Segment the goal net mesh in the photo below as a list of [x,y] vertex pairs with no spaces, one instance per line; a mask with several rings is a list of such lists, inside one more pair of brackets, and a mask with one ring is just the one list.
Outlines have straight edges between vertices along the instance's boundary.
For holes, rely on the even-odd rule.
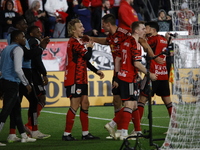
[[[174,82],[172,85],[172,95],[173,109],[167,134],[165,140],[161,149],[191,149],[193,150],[200,149],[200,37],[198,36],[199,32],[200,18],[200,0],[171,0],[173,15],[172,13],[173,27],[174,31],[189,31],[190,35],[186,36],[179,36],[173,40],[174,46]],[[189,11],[193,13],[191,18],[184,18],[183,14],[179,14],[184,7],[188,7]],[[190,27],[182,26],[187,23],[183,21],[188,21],[188,26]]]

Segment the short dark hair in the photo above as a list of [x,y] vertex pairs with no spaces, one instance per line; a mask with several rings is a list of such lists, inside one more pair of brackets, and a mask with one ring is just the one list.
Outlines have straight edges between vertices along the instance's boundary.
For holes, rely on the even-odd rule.
[[141,21],[136,21],[132,23],[130,27],[132,32],[133,34],[134,32],[137,28],[138,28],[140,24],[145,24],[145,22]]
[[114,15],[112,14],[107,14],[103,16],[102,19],[105,23],[111,23],[111,25],[116,25],[116,19]]
[[34,30],[39,28],[39,27],[34,25],[29,27],[28,27],[27,31],[27,35],[31,35],[29,34]]
[[12,23],[13,27],[17,28],[15,27],[17,26],[15,25],[20,24],[20,22],[25,20],[26,19],[22,16],[18,16],[18,17],[13,18]]
[[16,37],[23,33],[23,31],[19,30],[16,30],[12,31],[10,35],[11,39],[11,43],[15,41]]
[[150,26],[152,28],[156,29],[157,33],[159,31],[159,27],[158,23],[154,21],[149,21],[151,22],[147,22],[146,21],[145,26]]

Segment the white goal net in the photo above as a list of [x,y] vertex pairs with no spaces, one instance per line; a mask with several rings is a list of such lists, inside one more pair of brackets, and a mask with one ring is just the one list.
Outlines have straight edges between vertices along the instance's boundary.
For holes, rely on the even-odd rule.
[[[200,15],[200,0],[171,0],[172,7],[172,11],[173,27],[174,31],[188,31],[189,36],[179,36],[173,40],[174,46],[174,83],[172,84],[173,90],[173,95],[172,99],[173,103],[173,110],[168,130],[168,132],[163,145],[161,149],[176,149],[195,150],[200,149],[200,39],[199,35]],[[183,8],[187,8],[189,13],[183,12]]]

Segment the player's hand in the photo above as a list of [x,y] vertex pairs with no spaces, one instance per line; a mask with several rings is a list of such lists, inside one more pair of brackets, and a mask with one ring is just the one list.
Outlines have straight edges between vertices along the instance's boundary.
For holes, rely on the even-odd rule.
[[157,79],[157,75],[153,73],[150,73],[150,78],[152,81],[156,81]]
[[50,41],[50,37],[46,36],[45,38],[41,39],[41,41],[40,46],[45,49],[47,45]]
[[44,86],[48,84],[48,77],[47,76],[43,76],[43,84]]
[[164,64],[166,62],[162,59],[164,58],[158,57],[157,56],[154,60],[159,64]]
[[165,35],[165,37],[168,41],[169,39],[171,36],[170,37],[170,32],[166,32]]
[[93,40],[89,40],[89,42],[87,42],[86,47],[88,48],[89,47],[93,48],[94,44]]
[[139,41],[138,41],[142,46],[142,44],[146,44],[147,42],[148,41],[144,38],[139,37]]
[[97,36],[98,35],[98,31],[95,29],[93,29],[93,34]]
[[31,90],[32,92],[32,88],[29,84],[26,86],[27,92],[28,90],[27,94],[30,94]]
[[145,38],[141,38],[140,36],[139,41],[139,42],[143,48],[146,53],[150,47],[149,44],[148,44],[146,39]]
[[113,87],[111,88],[116,88],[120,85],[115,81],[113,83]]
[[104,73],[103,72],[98,70],[97,73],[100,77],[100,79],[103,79],[104,77]]
[[86,35],[83,35],[81,39],[83,42],[89,42],[91,40],[90,36]]

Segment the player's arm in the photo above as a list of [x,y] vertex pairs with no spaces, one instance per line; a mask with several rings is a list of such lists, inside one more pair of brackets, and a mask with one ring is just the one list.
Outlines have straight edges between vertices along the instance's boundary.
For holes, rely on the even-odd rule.
[[45,85],[49,84],[48,83],[48,80],[47,73],[46,69],[42,61],[42,60],[41,56],[39,56],[35,57],[33,60],[32,58],[32,63],[34,63],[34,65],[38,72],[42,75],[43,83]]
[[[148,56],[150,57],[154,57],[155,56],[153,51],[149,44],[147,43],[146,39],[142,38],[139,38],[139,42],[143,48],[146,53],[147,51]],[[159,57],[157,57],[154,59],[157,63],[162,64],[164,64],[164,62],[163,58]]]
[[121,57],[117,56],[115,59],[115,63],[114,61],[115,65],[115,69],[114,67],[115,73],[116,73],[114,77],[113,88],[117,88],[119,86],[118,83],[119,82],[118,79],[118,72],[120,71]]
[[102,45],[109,45],[109,44],[106,39],[107,38],[101,37],[103,38],[95,37],[91,37],[89,38],[93,40],[93,41]]
[[13,51],[13,57],[14,65],[14,69],[18,77],[24,86],[27,88],[28,94],[30,93],[32,89],[27,79],[24,74],[24,73],[22,69],[22,65],[23,55],[24,54],[22,49],[20,47],[16,47]]
[[117,56],[115,59],[115,69],[114,67],[115,71],[115,72],[119,72],[120,68],[121,57]]
[[[143,64],[141,64],[141,49],[137,49],[137,47],[133,46],[131,49],[133,63],[135,67],[139,69],[139,71],[143,72],[146,76],[147,75],[149,74],[152,81],[155,81],[157,78],[155,74],[148,72],[146,68],[145,68]],[[135,43],[134,45],[136,45]]]
[[88,68],[96,74],[100,76],[100,79],[103,79],[104,77],[104,73],[96,68],[88,61],[87,62],[87,68]]
[[138,61],[134,61],[134,66],[137,68],[146,75],[149,73],[151,81],[152,80],[153,81],[157,80],[157,77],[154,73],[148,72],[146,68]]
[[87,50],[84,55],[83,58],[86,60],[91,60],[89,59],[93,56],[92,55],[93,41],[90,40],[86,45],[87,49]]

